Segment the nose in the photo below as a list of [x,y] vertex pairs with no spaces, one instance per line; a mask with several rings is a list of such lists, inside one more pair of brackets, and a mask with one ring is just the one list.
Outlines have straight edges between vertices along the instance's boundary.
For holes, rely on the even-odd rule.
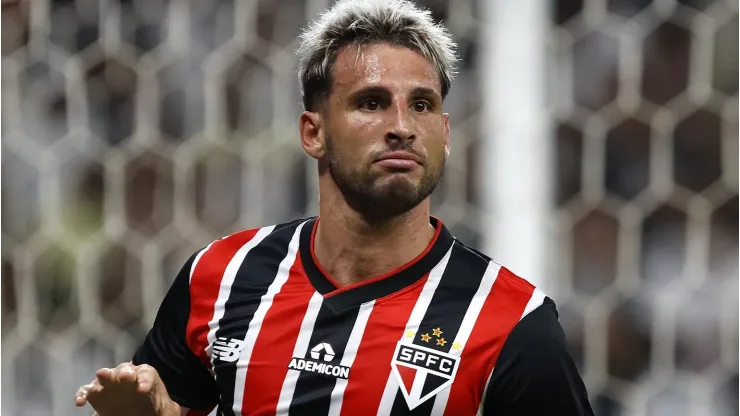
[[415,140],[416,138],[414,130],[414,122],[411,118],[408,110],[402,105],[396,105],[389,112],[391,118],[388,131],[385,136],[387,142],[399,142],[401,143]]

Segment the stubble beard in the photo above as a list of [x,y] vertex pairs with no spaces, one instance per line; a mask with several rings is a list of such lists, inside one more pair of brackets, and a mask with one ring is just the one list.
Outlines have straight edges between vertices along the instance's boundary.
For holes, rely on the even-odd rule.
[[329,172],[348,205],[370,223],[384,222],[401,215],[416,207],[432,193],[437,186],[443,174],[445,162],[444,158],[436,167],[427,167],[418,185],[406,177],[383,178],[362,166],[353,170],[351,166],[346,166],[333,149],[331,138],[327,137],[326,146]]

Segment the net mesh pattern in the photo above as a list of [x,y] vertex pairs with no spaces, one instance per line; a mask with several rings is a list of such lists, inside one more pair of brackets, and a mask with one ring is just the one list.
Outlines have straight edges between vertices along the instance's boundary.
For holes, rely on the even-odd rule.
[[[165,291],[188,256],[211,241],[234,231],[316,214],[316,171],[298,143],[296,120],[302,109],[293,56],[300,27],[329,4],[328,0],[231,1],[227,0],[39,0],[2,2],[2,410],[8,414],[76,415],[72,393],[101,367],[128,360],[152,322]],[[714,0],[559,0],[551,3],[548,68],[553,128],[556,197],[551,218],[561,252],[550,277],[557,280],[561,320],[598,415],[640,414],[659,415],[737,414],[738,366],[738,12],[736,2]],[[481,115],[481,67],[480,0],[419,0],[447,25],[460,44],[461,69],[445,105],[452,116],[453,149],[442,184],[432,197],[433,209],[457,237],[475,247],[481,243],[481,192],[478,171]]]

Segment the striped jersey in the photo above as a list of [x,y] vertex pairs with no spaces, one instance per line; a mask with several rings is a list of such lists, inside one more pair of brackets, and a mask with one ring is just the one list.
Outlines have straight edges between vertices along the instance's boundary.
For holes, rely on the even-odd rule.
[[407,415],[546,414],[591,415],[586,390],[567,349],[553,301],[530,283],[454,238],[438,218],[429,219],[436,231],[426,250],[410,263],[394,271],[347,287],[338,287],[314,257],[312,244],[319,218],[313,218],[240,232],[216,241],[194,254],[179,273],[164,299],[151,330],[133,358],[134,364],[149,364],[156,368],[172,399],[190,410],[188,415],[207,415],[216,407],[219,415]]

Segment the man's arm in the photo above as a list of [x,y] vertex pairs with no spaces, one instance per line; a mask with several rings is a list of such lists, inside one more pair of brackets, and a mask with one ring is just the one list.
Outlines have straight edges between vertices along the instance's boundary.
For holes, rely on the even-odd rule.
[[217,405],[219,398],[218,388],[213,377],[197,356],[187,347],[186,330],[190,313],[190,272],[197,252],[185,264],[172,284],[161,305],[154,323],[145,340],[134,355],[132,362],[137,365],[148,364],[156,369],[167,390],[169,397],[183,408],[192,409],[191,414],[207,414]]
[[558,316],[554,302],[547,297],[543,304],[521,320],[508,336],[493,370],[485,397],[484,415],[594,415],[588,400],[587,392],[574,361],[568,351],[564,333],[558,321]]

